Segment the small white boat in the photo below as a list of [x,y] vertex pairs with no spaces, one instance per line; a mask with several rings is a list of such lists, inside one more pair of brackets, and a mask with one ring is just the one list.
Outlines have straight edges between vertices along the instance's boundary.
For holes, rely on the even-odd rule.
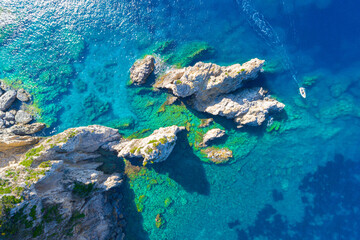
[[301,87],[300,86],[299,91],[300,93],[303,98],[306,98],[306,95],[305,88]]

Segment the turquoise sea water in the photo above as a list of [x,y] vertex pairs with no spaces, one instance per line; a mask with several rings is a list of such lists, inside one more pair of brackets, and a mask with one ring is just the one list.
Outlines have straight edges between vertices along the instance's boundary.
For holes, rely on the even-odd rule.
[[[96,123],[113,126],[130,123],[130,128],[121,127],[120,131],[126,135],[144,129],[153,129],[174,124],[185,125],[187,121],[193,125],[188,137],[184,134],[167,161],[148,168],[124,184],[125,216],[128,222],[126,230],[127,239],[359,239],[360,212],[359,179],[360,163],[360,64],[358,60],[360,36],[360,17],[357,12],[360,4],[353,1],[317,0],[300,1],[260,0],[186,1],[182,0],[152,1],[90,0],[78,1],[64,0],[40,1],[0,0],[0,13],[9,16],[2,22],[10,26],[0,38],[0,78],[7,78],[11,83],[23,85],[37,96],[37,103],[48,116],[42,119],[52,126],[43,134],[54,134],[68,128]],[[168,50],[158,53],[163,56],[171,54],[178,56],[195,46],[210,46],[214,50],[198,59],[222,65],[241,63],[255,57],[266,60],[265,72],[254,83],[264,87],[286,105],[286,113],[276,117],[281,124],[278,131],[267,132],[265,127],[236,130],[231,121],[215,118],[216,126],[226,129],[229,135],[225,142],[219,142],[219,146],[226,146],[234,150],[234,158],[229,164],[219,165],[203,162],[198,152],[191,146],[195,139],[199,118],[210,117],[179,105],[167,107],[165,112],[157,112],[167,97],[165,92],[154,92],[148,87],[128,87],[129,69],[135,60],[150,52],[165,41],[172,41]],[[302,99],[298,93],[298,86],[291,75],[295,75],[299,83],[307,82],[307,99]],[[161,228],[157,228],[154,219],[160,213],[165,223]],[[123,161],[113,156],[106,156],[111,161]]]

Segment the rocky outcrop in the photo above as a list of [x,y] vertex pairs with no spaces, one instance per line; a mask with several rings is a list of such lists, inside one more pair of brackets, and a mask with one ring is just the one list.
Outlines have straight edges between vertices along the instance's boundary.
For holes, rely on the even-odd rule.
[[242,86],[245,81],[256,78],[263,65],[264,61],[257,59],[253,59],[241,65],[236,64],[226,67],[222,67],[216,64],[199,62],[192,66],[180,69],[172,69],[164,75],[153,85],[158,88],[166,88],[171,90],[175,96],[184,97],[194,96],[196,102],[206,102],[208,98],[212,98],[217,96],[235,91]]
[[16,137],[20,137],[21,144],[26,142],[33,146],[18,158],[0,166],[0,179],[1,189],[0,198],[11,196],[11,202],[5,205],[0,202],[0,210],[12,208],[11,213],[2,217],[1,231],[7,234],[11,234],[14,239],[106,239],[115,239],[120,240],[124,238],[123,227],[126,222],[123,218],[121,201],[123,196],[121,191],[122,177],[121,173],[107,174],[98,170],[103,163],[96,158],[101,157],[100,149],[117,151],[120,157],[144,157],[144,163],[165,161],[173,149],[177,138],[176,134],[185,128],[174,126],[161,128],[153,132],[149,137],[131,140],[123,139],[116,129],[95,125],[85,127],[73,128],[50,137],[33,139],[29,136],[10,135],[15,131],[24,131],[12,127],[4,130],[12,133],[4,133],[0,135],[10,137],[2,141],[16,144]]
[[148,55],[143,58],[143,59],[136,61],[133,65],[130,70],[130,75],[131,81],[133,84],[140,85],[145,83],[150,74],[154,71],[155,65],[155,59],[152,55]]
[[[14,215],[10,215],[2,227],[3,231],[7,233],[12,231],[14,239],[103,239],[124,239],[122,228],[125,223],[123,218],[121,201],[122,194],[119,188],[122,182],[122,176],[118,174],[109,175],[95,169],[102,164],[91,161],[83,161],[74,165],[72,161],[63,160],[61,161],[45,161],[36,167],[30,167],[25,164],[18,164],[14,163],[0,170],[0,178],[14,190],[13,194],[17,195],[16,189],[25,189],[22,195],[25,201],[13,209]],[[26,183],[31,184],[29,188],[24,188]],[[14,173],[9,176],[9,172]]]
[[222,148],[208,147],[210,148],[203,149],[202,148],[201,153],[205,155],[205,156],[209,161],[214,163],[217,164],[225,163],[227,162],[233,157],[232,152],[230,149],[226,148]]
[[239,127],[246,125],[250,125],[254,126],[262,124],[268,113],[281,111],[285,105],[275,100],[270,98],[262,88],[246,89],[240,89],[244,82],[256,78],[264,63],[264,60],[253,59],[241,65],[236,64],[226,67],[222,67],[215,64],[199,62],[192,67],[180,69],[173,69],[164,75],[153,85],[158,88],[165,88],[171,90],[174,95],[182,98],[191,97],[189,102],[196,110],[209,113],[213,115],[218,115],[235,120]]
[[4,94],[0,96],[0,111],[6,111],[12,104],[15,101],[16,97],[16,91],[14,90],[10,90],[4,93]]
[[162,162],[162,161],[166,160],[172,151],[175,145],[177,138],[176,134],[180,131],[185,129],[184,127],[170,126],[171,127],[160,128],[156,130],[149,136],[145,138],[140,139],[126,140],[118,144],[111,146],[112,150],[118,152],[118,157],[131,158],[141,158],[144,166],[148,163]]
[[41,141],[36,148],[36,155],[29,157],[36,165],[45,160],[53,159],[70,161],[74,163],[84,160],[99,157],[99,154],[95,152],[101,147],[106,148],[107,144],[115,141],[119,141],[121,137],[117,130],[115,129],[97,125],[93,125],[85,127],[72,128],[49,138],[45,141]]
[[213,115],[218,115],[223,116],[230,119],[234,119],[235,123],[237,123],[238,127],[242,127],[244,125],[256,126],[260,125],[265,121],[268,114],[281,111],[285,106],[283,103],[278,102],[278,101],[267,96],[265,90],[261,88],[254,88],[250,89],[245,89],[240,92],[236,94],[229,94],[225,96],[221,96],[210,101],[209,101],[207,106],[202,106],[196,105],[198,110],[209,113]]
[[17,90],[17,96],[16,96],[18,100],[23,101],[21,102],[26,102],[30,100],[31,96],[30,94],[25,91],[25,90],[21,88],[22,89]]
[[30,122],[34,119],[32,115],[24,110],[29,106],[22,102],[28,102],[31,98],[30,94],[23,89],[15,90],[10,86],[9,86],[0,80],[0,129],[4,128],[8,128],[14,125],[19,124],[26,124]]
[[0,152],[5,151],[12,150],[12,149],[26,146],[30,146],[35,144],[39,142],[40,138],[39,137],[27,136],[23,136],[11,134],[0,134]]
[[31,135],[37,133],[42,130],[46,127],[46,125],[42,123],[33,123],[31,124],[20,124],[14,125],[8,128],[2,129],[0,129],[0,134],[14,135],[18,135],[22,136],[25,135]]
[[32,121],[32,116],[28,113],[22,110],[18,110],[16,114],[14,120],[18,123],[26,124]]
[[[1,188],[6,190],[6,194],[18,197],[22,196],[26,200],[11,211],[15,214],[10,214],[2,227],[4,232],[12,232],[14,239],[123,239],[122,227],[125,223],[122,214],[121,200],[122,196],[119,188],[122,181],[121,173],[109,175],[97,170],[102,163],[93,160],[101,155],[97,152],[101,147],[108,149],[107,144],[120,141],[120,135],[116,129],[94,125],[92,126],[69,129],[59,134],[47,138],[13,135],[12,132],[31,131],[31,128],[24,130],[15,125],[7,129],[0,136],[0,148],[4,149],[18,147],[27,144],[28,150],[17,158],[14,158],[5,165],[1,165],[0,172]],[[40,124],[32,124],[34,130]],[[13,231],[16,226],[17,230]]]
[[217,139],[221,138],[225,136],[225,130],[222,130],[218,128],[217,128],[209,130],[203,137],[203,140],[201,146],[208,146],[209,143],[214,140]]

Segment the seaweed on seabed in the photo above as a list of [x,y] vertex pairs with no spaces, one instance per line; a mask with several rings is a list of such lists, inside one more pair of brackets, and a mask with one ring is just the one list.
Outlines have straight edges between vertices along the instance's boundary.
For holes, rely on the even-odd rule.
[[180,47],[177,48],[175,52],[166,59],[169,64],[174,65],[180,68],[183,67],[189,66],[197,62],[197,61],[204,60],[208,59],[214,55],[215,51],[207,42],[200,42],[194,41],[196,42],[190,42],[185,44]]

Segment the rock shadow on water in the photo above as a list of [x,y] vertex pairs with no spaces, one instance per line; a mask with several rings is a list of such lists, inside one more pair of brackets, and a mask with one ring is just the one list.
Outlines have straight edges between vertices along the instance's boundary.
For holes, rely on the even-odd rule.
[[193,150],[190,146],[185,131],[178,133],[178,138],[177,143],[174,149],[166,161],[161,163],[155,164],[151,167],[157,172],[163,174],[168,174],[168,176],[179,184],[187,191],[191,193],[194,192],[204,195],[210,195],[210,185],[207,179],[203,165],[200,159],[194,154]]
[[[143,218],[140,212],[138,212],[134,199],[136,198],[134,192],[131,188],[129,182],[125,177],[123,182],[121,186],[120,185],[120,190],[123,196],[122,201],[123,209],[124,213],[124,217],[126,221],[126,225],[124,228],[125,240],[135,240],[139,239],[146,240],[150,239],[148,234],[143,228]],[[96,170],[102,171],[107,174],[118,173],[123,173],[125,168],[125,164],[123,160],[117,157],[114,153],[101,150],[99,152],[102,156],[96,160],[105,163]]]
[[360,205],[360,192],[356,190],[360,188],[360,180],[359,175],[360,169],[360,165],[359,161],[345,160],[342,155],[336,154],[333,161],[330,161],[324,166],[319,167],[315,173],[310,173],[304,177],[299,188],[303,195],[302,201],[305,206],[305,214],[301,222],[290,224],[286,216],[282,215],[271,205],[267,205],[260,211],[254,224],[246,229],[241,229],[232,223],[228,223],[230,229],[235,229],[238,240],[263,239],[292,239],[296,240],[311,239],[360,239],[360,233],[358,230],[360,226],[360,217],[359,213]]

